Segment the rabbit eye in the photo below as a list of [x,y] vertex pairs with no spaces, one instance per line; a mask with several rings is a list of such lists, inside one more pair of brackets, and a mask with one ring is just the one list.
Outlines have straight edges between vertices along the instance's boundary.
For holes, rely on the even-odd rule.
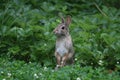
[[62,27],[63,30],[65,27]]

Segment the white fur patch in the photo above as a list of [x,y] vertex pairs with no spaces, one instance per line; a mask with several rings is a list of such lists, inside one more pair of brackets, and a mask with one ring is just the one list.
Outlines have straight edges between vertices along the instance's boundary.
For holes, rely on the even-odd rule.
[[61,43],[57,48],[56,50],[57,52],[61,57],[65,55],[64,54],[68,53],[68,50],[64,47],[64,43]]

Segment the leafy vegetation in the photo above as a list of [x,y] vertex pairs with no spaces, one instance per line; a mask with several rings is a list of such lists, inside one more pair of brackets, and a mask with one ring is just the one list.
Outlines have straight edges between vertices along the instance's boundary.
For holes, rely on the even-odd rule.
[[[12,80],[16,79],[27,80],[35,79],[48,80],[58,79],[63,80],[63,78],[66,80],[70,80],[70,79],[74,80],[78,78],[78,80],[91,80],[89,79],[98,80],[118,80],[120,75],[119,70],[120,72],[120,15],[119,0],[86,0],[88,1],[82,0],[45,0],[47,1],[41,0],[1,0],[0,3],[1,8],[0,9],[0,63],[1,61],[0,68],[0,79],[5,79]],[[52,70],[56,65],[54,54],[55,37],[52,31],[60,22],[59,14],[65,17],[67,15],[71,15],[72,19],[72,22],[70,26],[70,33],[73,39],[74,46],[75,52],[75,64],[72,66],[67,66],[57,71]],[[43,70],[47,67],[47,71]],[[36,75],[39,78],[35,78]]]
[[63,68],[59,69],[61,70],[56,71],[50,68],[46,67],[40,67],[42,66],[38,63],[34,63],[28,62],[30,63],[26,63],[23,61],[14,61],[10,62],[6,60],[0,60],[2,64],[0,64],[1,68],[0,69],[0,79],[3,80],[59,80],[57,79],[62,80],[88,80],[92,79],[93,80],[119,80],[119,73],[116,71],[111,73],[111,71],[108,71],[103,68],[97,68],[93,69],[92,67],[88,66],[84,67],[80,67],[80,65],[76,65],[78,64],[71,66],[67,66]]

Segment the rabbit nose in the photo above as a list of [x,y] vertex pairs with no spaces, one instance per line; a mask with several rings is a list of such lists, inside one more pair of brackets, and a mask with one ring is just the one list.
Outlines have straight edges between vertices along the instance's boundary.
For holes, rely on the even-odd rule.
[[59,30],[56,30],[52,31],[56,34],[58,31]]

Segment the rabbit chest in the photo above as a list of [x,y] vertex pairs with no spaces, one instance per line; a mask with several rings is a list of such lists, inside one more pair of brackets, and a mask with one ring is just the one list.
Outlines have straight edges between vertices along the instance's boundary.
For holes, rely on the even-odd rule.
[[69,52],[68,47],[66,44],[67,44],[67,41],[65,40],[61,40],[57,42],[56,43],[56,51],[61,57],[65,55],[65,54]]

